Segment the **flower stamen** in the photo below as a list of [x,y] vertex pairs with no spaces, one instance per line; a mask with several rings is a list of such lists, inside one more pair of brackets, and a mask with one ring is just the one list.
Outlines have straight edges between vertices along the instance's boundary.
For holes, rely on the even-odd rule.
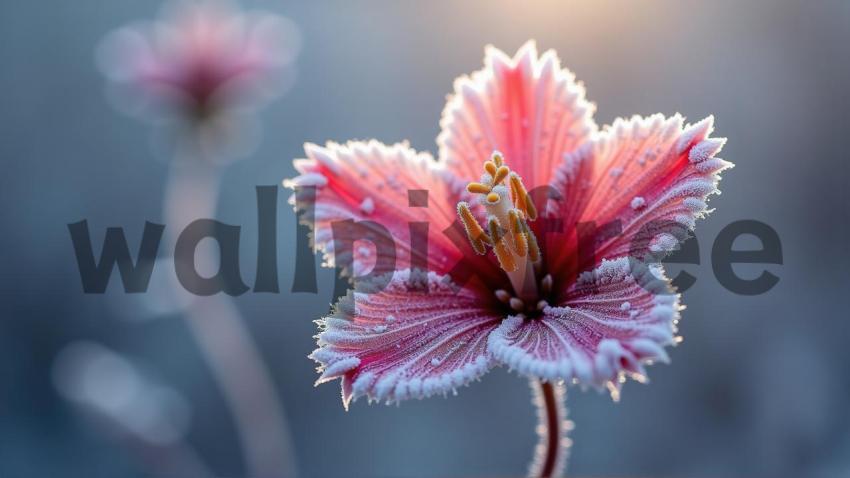
[[501,229],[499,221],[495,216],[490,216],[488,220],[488,228],[493,244],[493,249],[499,261],[500,266],[507,272],[514,272],[518,270],[518,264],[513,255],[509,250],[506,243],[505,236],[501,233]]
[[508,175],[510,171],[508,167],[503,165],[503,166],[499,167],[494,175],[492,175],[493,179],[492,185],[497,185],[501,183]]
[[502,289],[497,289],[494,293],[498,300],[499,300],[504,303],[508,303],[511,297],[511,296],[506,290]]
[[[534,265],[540,261],[540,251],[536,238],[526,222],[536,219],[537,211],[520,177],[505,164],[502,154],[497,151],[482,165],[485,172],[480,181],[470,182],[467,186],[467,191],[471,193],[481,195],[480,203],[487,211],[487,221],[486,228],[479,224],[472,213],[469,204],[462,202],[458,204],[458,213],[474,250],[479,254],[486,254],[486,244],[491,246],[503,270],[507,272],[515,291],[520,298],[536,303],[537,287],[534,275]],[[508,185],[502,184],[507,179]]]
[[491,244],[492,240],[483,229],[474,217],[467,203],[463,202],[458,204],[458,213],[473,249],[480,255],[486,254],[486,249],[485,244]]
[[537,242],[536,237],[529,229],[526,223],[524,221],[522,224],[524,228],[525,234],[528,241],[528,255],[531,262],[535,264],[539,262],[540,258],[540,251],[539,246]]
[[484,184],[476,182],[468,183],[467,189],[470,193],[487,194],[492,190],[491,186]]
[[516,209],[508,211],[508,215],[510,222],[510,230],[514,240],[514,249],[518,256],[525,257],[528,252],[528,241],[526,232],[527,230],[522,223]]
[[529,193],[528,193],[523,184],[520,177],[515,173],[511,173],[509,182],[511,187],[511,196],[516,207],[522,211],[528,219],[530,221],[534,221],[537,217],[537,212]]
[[[550,306],[549,301],[545,299],[523,299],[514,295],[503,289],[498,289],[494,291],[495,297],[502,303],[510,307],[513,311],[528,317],[535,317],[540,315],[538,314]],[[545,290],[545,283],[541,280],[538,287]]]
[[525,311],[525,303],[520,299],[516,297],[512,297],[509,301],[509,305],[510,305],[512,309],[518,312],[522,312]]

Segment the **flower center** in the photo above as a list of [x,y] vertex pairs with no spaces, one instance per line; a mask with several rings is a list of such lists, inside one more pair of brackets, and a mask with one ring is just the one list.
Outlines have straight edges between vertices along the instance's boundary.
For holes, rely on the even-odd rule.
[[[469,204],[465,202],[458,203],[457,210],[473,249],[480,255],[486,255],[488,245],[496,256],[501,267],[506,273],[514,290],[514,296],[503,290],[495,291],[498,298],[518,311],[537,310],[538,284],[536,278],[536,270],[540,263],[540,250],[535,236],[528,226],[528,222],[536,219],[537,211],[520,177],[506,166],[502,154],[495,150],[489,160],[484,163],[484,173],[480,181],[468,183],[467,189],[470,193],[477,194],[479,202],[487,212],[486,226],[482,226],[472,214]],[[550,289],[552,278],[547,275]],[[540,285],[545,288],[545,277]],[[508,185],[501,184],[507,179]]]

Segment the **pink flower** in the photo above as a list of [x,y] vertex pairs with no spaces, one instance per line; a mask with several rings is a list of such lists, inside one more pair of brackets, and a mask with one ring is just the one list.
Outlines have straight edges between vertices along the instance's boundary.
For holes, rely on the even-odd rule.
[[150,24],[124,27],[110,34],[98,50],[101,68],[119,92],[122,105],[134,112],[157,113],[195,123],[216,119],[224,113],[259,105],[270,96],[281,81],[284,68],[296,57],[299,46],[297,30],[288,20],[268,13],[244,13],[225,1],[188,1],[171,3],[159,20]]
[[[607,386],[615,397],[625,377],[645,378],[645,363],[669,360],[664,347],[675,343],[681,302],[657,263],[659,255],[671,249],[707,212],[706,197],[718,191],[719,172],[732,164],[714,157],[726,140],[711,137],[712,117],[684,127],[681,115],[622,118],[600,131],[591,116],[595,106],[586,100],[584,89],[551,50],[538,56],[534,42],[528,42],[511,58],[495,48],[487,48],[484,69],[459,78],[443,113],[437,160],[402,143],[388,146],[375,141],[305,146],[307,158],[294,161],[300,175],[286,182],[289,187],[316,186],[317,196],[309,222],[315,227],[313,240],[333,264],[333,226],[345,220],[372,221],[385,227],[394,238],[397,271],[383,278],[387,286],[374,293],[354,292],[339,302],[333,315],[319,320],[318,348],[309,356],[320,364],[318,384],[341,377],[343,405],[359,397],[388,402],[445,394],[471,382],[498,364],[544,381],[563,381],[600,388]],[[362,246],[350,250],[355,271],[368,271],[385,249]],[[427,223],[427,252],[410,244],[416,223]],[[427,208],[409,201],[409,190],[428,190]],[[415,269],[426,263],[427,275]]]

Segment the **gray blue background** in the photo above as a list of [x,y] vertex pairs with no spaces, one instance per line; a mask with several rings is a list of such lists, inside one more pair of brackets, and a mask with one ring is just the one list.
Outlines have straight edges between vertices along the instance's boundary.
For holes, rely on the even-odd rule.
[[[302,142],[374,137],[387,142],[409,139],[415,148],[434,151],[440,113],[456,76],[478,69],[488,42],[510,52],[532,37],[542,49],[553,48],[587,86],[589,98],[598,104],[597,123],[604,124],[621,115],[680,112],[693,120],[714,113],[718,135],[730,138],[722,156],[738,165],[725,176],[716,212],[697,226],[701,264],[685,267],[698,281],[684,296],[683,345],[672,351],[672,365],[651,367],[649,385],[626,384],[620,404],[603,395],[570,389],[568,404],[576,426],[569,470],[573,476],[718,477],[850,477],[850,400],[848,212],[848,144],[850,100],[850,4],[839,0],[722,2],[484,2],[249,2],[288,17],[300,26],[303,44],[294,87],[260,114],[266,135],[252,157],[228,167],[216,219],[243,226],[243,276],[253,279],[256,230],[255,186],[276,184],[293,173],[291,158],[302,156]],[[4,0],[0,5],[0,259],[0,477],[96,476],[111,477],[157,476],[158,468],[59,395],[50,376],[56,354],[69,342],[84,339],[106,344],[181,393],[192,408],[186,441],[218,476],[244,476],[245,470],[226,406],[184,323],[175,315],[132,321],[143,305],[126,299],[114,280],[107,295],[83,295],[66,223],[87,219],[97,239],[107,226],[124,226],[134,251],[145,220],[160,222],[166,163],[154,159],[148,125],[117,113],[105,99],[103,78],[93,63],[94,48],[107,32],[127,22],[154,17],[159,2],[119,0],[61,2]],[[535,440],[526,380],[499,369],[454,397],[408,402],[399,407],[356,405],[345,413],[336,383],[313,389],[314,364],[305,357],[314,348],[315,318],[326,312],[332,299],[333,272],[320,270],[318,295],[287,293],[294,269],[295,220],[281,193],[279,232],[281,294],[247,294],[235,299],[271,371],[290,423],[302,476],[521,476]],[[781,278],[775,289],[758,296],[739,296],[721,287],[712,273],[709,250],[719,230],[737,219],[756,219],[775,227],[782,240],[784,264],[765,267]],[[765,266],[735,269],[750,278]]]

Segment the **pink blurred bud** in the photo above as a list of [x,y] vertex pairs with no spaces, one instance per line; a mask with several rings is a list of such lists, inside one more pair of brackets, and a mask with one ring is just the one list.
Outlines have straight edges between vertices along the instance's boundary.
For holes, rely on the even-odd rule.
[[199,136],[210,135],[208,129],[212,125],[214,137],[231,137],[233,132],[219,130],[233,126],[232,115],[245,113],[261,106],[286,89],[291,80],[292,71],[289,67],[297,56],[300,48],[300,38],[297,27],[289,19],[261,11],[245,12],[234,4],[222,1],[183,0],[168,4],[156,21],[121,27],[107,36],[98,49],[97,58],[100,67],[110,82],[110,94],[120,109],[128,113],[154,119],[176,120],[189,125]]

